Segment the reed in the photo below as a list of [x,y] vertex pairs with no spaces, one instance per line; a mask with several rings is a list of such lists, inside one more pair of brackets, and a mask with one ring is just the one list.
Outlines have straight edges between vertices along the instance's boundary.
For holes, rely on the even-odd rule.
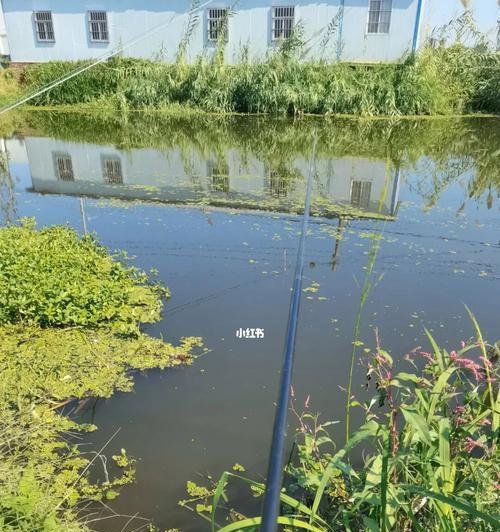
[[[224,113],[263,113],[287,115],[307,114],[349,114],[365,116],[442,115],[482,112],[499,112],[500,53],[457,45],[447,48],[425,48],[420,54],[407,56],[401,63],[372,65],[301,61],[300,46],[289,43],[261,60],[251,62],[243,51],[239,64],[225,64],[217,53],[212,59],[200,55],[191,65],[180,59],[173,64],[149,60],[114,57],[38,97],[33,102],[36,106],[93,103],[116,109],[133,109],[156,108],[173,104],[180,104],[209,112]],[[21,81],[23,92],[46,85],[86,62],[51,62],[30,66],[24,70]]]

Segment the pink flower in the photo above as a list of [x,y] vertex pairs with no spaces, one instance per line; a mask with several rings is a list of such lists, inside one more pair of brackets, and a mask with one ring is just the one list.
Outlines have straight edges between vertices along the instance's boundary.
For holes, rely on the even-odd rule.
[[489,419],[485,418],[486,419],[481,420],[479,424],[481,425],[479,426],[487,426],[491,425],[491,423]]
[[308,395],[305,402],[304,406],[306,409],[309,408],[310,395]]
[[[453,350],[450,354],[450,358],[454,361],[454,363],[470,371],[474,374],[476,381],[479,381],[485,379],[481,372],[482,367],[472,360],[467,358],[459,358]],[[452,357],[452,355],[454,352],[456,356]]]
[[469,453],[473,451],[476,448],[480,448],[484,450],[485,450],[485,446],[483,443],[476,441],[469,437],[466,437],[466,441],[464,445],[464,450]]
[[429,362],[434,363],[434,359],[430,353],[422,351],[419,351],[419,354],[428,360]]
[[492,368],[492,364],[490,360],[483,356],[480,357],[480,358],[487,367],[491,369]]
[[462,339],[461,343],[461,347],[464,348],[465,348],[466,344]]

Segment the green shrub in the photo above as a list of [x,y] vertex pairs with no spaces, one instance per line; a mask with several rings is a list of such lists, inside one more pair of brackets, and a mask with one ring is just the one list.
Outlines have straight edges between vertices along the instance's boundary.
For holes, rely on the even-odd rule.
[[37,231],[32,221],[20,226],[11,226],[0,231],[0,324],[27,321],[36,323],[42,326],[94,326],[108,323],[126,330],[131,327],[134,332],[138,322],[151,322],[159,319],[161,299],[157,297],[168,293],[158,285],[146,284],[146,275],[112,256],[90,236],[79,237],[71,228],[62,226],[47,227]]

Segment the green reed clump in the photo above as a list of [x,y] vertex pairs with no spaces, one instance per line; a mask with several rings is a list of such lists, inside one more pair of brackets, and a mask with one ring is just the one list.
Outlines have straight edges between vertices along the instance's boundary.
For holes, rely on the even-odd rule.
[[[302,61],[301,47],[288,47],[284,44],[264,59],[251,62],[244,53],[240,63],[232,65],[224,63],[222,54],[211,58],[199,56],[192,65],[181,61],[169,64],[148,60],[114,57],[34,99],[35,105],[58,105],[105,101],[112,107],[138,109],[179,103],[211,112],[226,113],[230,112],[286,114],[308,113],[319,114],[350,114],[368,116],[427,115],[454,114],[483,111],[499,112],[498,86],[500,77],[499,53],[467,48],[459,45],[449,48],[425,48],[420,54],[410,56],[401,63],[369,65]],[[33,90],[86,63],[52,62],[26,67],[22,79],[24,90]]]
[[[500,405],[497,359],[500,352],[500,344],[487,345],[475,320],[471,314],[477,333],[475,339],[450,352],[439,347],[429,333],[430,352],[417,348],[404,357],[409,368],[399,368],[388,352],[377,346],[367,365],[367,378],[374,386],[374,396],[369,401],[352,400],[352,406],[364,410],[365,421],[350,437],[346,446],[338,447],[329,434],[330,423],[320,422],[319,416],[309,412],[309,397],[301,413],[293,396],[291,410],[296,415],[298,426],[293,456],[286,468],[285,487],[281,492],[281,512],[278,522],[294,530],[305,529],[317,532],[341,530],[372,531],[495,531],[500,523],[500,456],[498,452]],[[261,496],[265,486],[237,472],[245,470],[235,466],[231,472],[225,472],[217,482],[208,487],[188,483],[189,500],[181,501],[181,505],[195,511],[212,523],[212,530],[223,532],[257,529],[261,517],[247,518],[232,507],[228,483],[232,478],[249,485],[254,495]],[[351,460],[352,450],[361,445],[365,448],[361,460]],[[229,515],[233,523],[219,527],[218,518]]]
[[[133,480],[133,465],[124,451],[113,457],[114,464],[108,472],[105,458],[93,453],[84,453],[76,443],[75,435],[78,431],[95,430],[96,427],[77,423],[62,413],[60,407],[76,399],[82,401],[94,397],[110,397],[116,390],[129,391],[134,386],[130,371],[169,367],[191,362],[193,348],[200,345],[200,338],[183,338],[177,347],[143,333],[139,324],[159,320],[164,297],[169,295],[167,289],[150,281],[145,273],[127,264],[125,255],[112,255],[91,236],[80,237],[74,230],[63,226],[36,229],[34,220],[24,220],[20,226],[9,225],[0,230],[0,529],[15,532],[72,532],[87,531],[88,527],[80,515],[81,509],[89,504],[114,499],[119,487]],[[104,465],[104,474],[90,478],[89,469],[95,461]],[[103,481],[94,480],[104,475]]]

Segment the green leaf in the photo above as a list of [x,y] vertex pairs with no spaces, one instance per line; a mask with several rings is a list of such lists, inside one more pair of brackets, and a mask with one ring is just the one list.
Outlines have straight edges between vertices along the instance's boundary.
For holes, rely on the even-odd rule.
[[438,493],[413,485],[401,485],[400,488],[411,493],[416,493],[422,496],[428,497],[444,503],[464,512],[474,518],[480,519],[493,526],[494,529],[498,529],[500,525],[500,515],[496,514],[487,514],[478,510],[477,509],[461,499],[450,495],[445,496],[445,495]]
[[409,424],[414,428],[418,435],[420,440],[430,446],[432,446],[432,441],[427,424],[425,419],[416,409],[408,407],[402,407],[401,410],[406,421]]
[[[234,532],[247,529],[248,528],[253,528],[261,524],[261,517],[254,517],[235,522],[222,528],[217,532]],[[278,524],[288,525],[296,528],[308,530],[314,532],[324,532],[325,528],[319,528],[297,518],[280,516],[277,520]]]

